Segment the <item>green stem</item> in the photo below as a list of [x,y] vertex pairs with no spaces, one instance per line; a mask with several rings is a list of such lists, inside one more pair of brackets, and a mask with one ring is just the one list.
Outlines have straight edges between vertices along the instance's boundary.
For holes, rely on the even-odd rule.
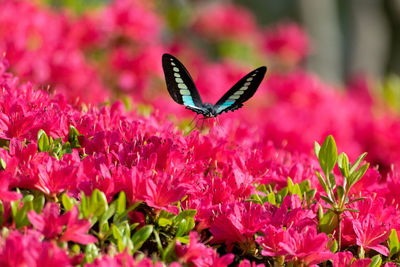
[[338,212],[336,213],[338,217],[338,232],[337,230],[338,236],[338,252],[342,251],[341,250],[341,226],[342,216],[341,218],[342,212]]

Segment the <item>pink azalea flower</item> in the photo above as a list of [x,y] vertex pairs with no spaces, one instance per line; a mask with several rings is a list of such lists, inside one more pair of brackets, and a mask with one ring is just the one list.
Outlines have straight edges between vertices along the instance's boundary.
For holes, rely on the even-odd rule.
[[263,264],[257,264],[254,262],[250,262],[250,261],[246,259],[242,261],[238,266],[239,267],[265,267],[265,265]]
[[198,241],[198,236],[196,232],[189,232],[190,239],[190,243],[185,246],[181,245],[178,240],[175,249],[179,260],[183,263],[188,264],[192,264],[195,266],[209,267],[214,266],[222,267],[231,264],[234,258],[234,255],[230,253],[220,257],[216,251],[209,247]]
[[[254,18],[250,12],[243,8],[233,5],[228,5],[211,5],[206,7],[198,16],[195,21],[193,26],[196,31],[210,38],[216,39],[229,38],[235,38],[239,39],[244,37],[248,37],[254,34],[257,30]],[[235,24],[235,28],[231,26]]]
[[[89,264],[85,264],[85,267],[96,267],[94,266],[103,267],[123,267],[121,266],[128,267],[135,267],[137,266],[133,257],[127,253],[126,252],[122,252],[113,257],[106,255],[100,258],[96,258],[93,263]],[[142,261],[146,261],[146,258],[145,260]]]
[[332,263],[333,267],[339,267],[346,266],[350,266],[352,261],[354,257],[352,253],[350,251],[346,251],[344,252],[338,252],[333,255],[332,259]]
[[271,53],[279,57],[284,61],[290,63],[290,65],[296,64],[308,54],[309,47],[308,43],[308,39],[305,33],[299,26],[294,23],[285,23],[276,26],[276,29],[270,29],[266,31],[265,36],[264,44],[264,48],[267,53]]
[[74,206],[72,210],[62,215],[64,220],[66,221],[66,228],[60,239],[60,240],[65,241],[71,241],[76,242],[82,244],[88,244],[96,242],[98,240],[93,236],[85,233],[92,227],[90,221],[82,219],[78,219],[79,214],[78,211],[78,207]]
[[256,238],[256,242],[259,243],[262,248],[261,254],[264,256],[271,256],[273,257],[278,256],[282,256],[287,254],[286,250],[283,249],[280,245],[281,243],[285,243],[289,241],[290,237],[288,231],[285,230],[280,228],[277,228],[271,225],[266,226],[261,232],[265,235],[263,236],[259,236]]
[[178,180],[164,173],[164,174],[154,176],[154,178],[150,178],[146,180],[146,193],[144,196],[145,202],[150,206],[159,209],[163,209],[173,213],[178,214],[178,208],[172,204],[178,201],[184,197],[187,191],[187,185],[178,182]]
[[261,229],[269,220],[269,214],[265,212],[265,208],[261,205],[249,202],[241,202],[237,203],[231,203],[220,207],[215,218],[210,227],[210,231],[213,235],[212,243],[225,243],[230,250],[235,243],[238,243],[241,248],[245,251],[251,250],[254,246],[254,242],[253,238],[255,233]]
[[279,244],[282,249],[286,252],[287,258],[289,260],[306,265],[316,265],[325,261],[332,258],[333,254],[327,246],[329,240],[328,236],[324,233],[317,233],[316,227],[306,227],[301,231],[299,232],[292,228],[288,230],[289,234],[288,240]]
[[[342,225],[342,232],[343,244],[346,246],[351,245],[358,242],[364,246],[372,246],[377,245],[385,240],[391,229],[399,229],[398,216],[399,213],[395,207],[387,204],[384,198],[379,197],[377,198],[367,197],[365,200],[355,202],[351,206],[351,208],[360,211],[356,213],[352,212],[344,212],[344,219]],[[375,228],[373,233],[368,229],[363,229],[359,227],[365,224],[367,226]],[[376,251],[382,253],[380,249]]]
[[0,265],[3,266],[72,266],[66,253],[58,247],[55,244],[40,240],[40,234],[37,232],[29,230],[26,234],[22,234],[17,231],[13,231],[8,235],[6,239],[1,241],[0,248]]
[[386,241],[390,233],[386,228],[378,223],[373,215],[368,215],[361,221],[357,219],[353,221],[353,228],[357,236],[356,241],[357,245],[364,248],[366,250],[372,249],[380,253],[385,256],[388,256],[390,250],[385,246],[380,244]]
[[[10,174],[3,171],[0,171],[0,199],[3,203],[6,202],[14,201],[22,198],[22,194],[20,193],[14,192],[9,190],[9,187],[10,181],[12,178],[12,176]],[[1,155],[0,157],[1,159]]]
[[64,217],[59,214],[60,211],[58,205],[55,203],[50,202],[46,204],[46,205],[41,214],[37,214],[35,211],[29,211],[27,216],[29,220],[35,228],[39,230],[47,239],[51,239],[56,237],[61,233],[66,222]]

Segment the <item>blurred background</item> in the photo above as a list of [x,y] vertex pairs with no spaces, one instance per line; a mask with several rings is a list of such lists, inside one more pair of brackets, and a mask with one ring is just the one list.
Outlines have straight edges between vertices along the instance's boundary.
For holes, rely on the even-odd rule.
[[0,0],[0,52],[9,62],[8,69],[22,80],[32,82],[34,86],[60,96],[77,105],[97,105],[122,99],[129,111],[172,121],[181,128],[182,122],[193,118],[193,113],[173,102],[166,89],[161,64],[161,55],[166,52],[175,55],[189,70],[204,101],[214,103],[239,79],[254,68],[264,65],[268,67],[267,75],[256,94],[238,111],[220,116],[222,125],[233,139],[239,140],[241,126],[254,130],[254,137],[290,150],[308,153],[312,151],[314,141],[321,141],[329,134],[333,134],[340,148],[352,156],[369,151],[369,161],[389,171],[393,162],[400,162],[400,78],[400,0],[279,0],[229,0],[217,1],[195,0],[117,0],[113,1],[89,0],[38,0],[32,1]]
[[310,53],[306,60],[306,65],[309,70],[319,74],[319,76],[331,82],[342,82],[356,74],[364,74],[379,78],[391,73],[400,74],[400,0],[392,0],[377,1],[371,0],[339,0],[335,1],[323,0],[274,1],[270,0],[257,0],[253,1],[237,0],[238,4],[246,6],[252,10],[260,23],[264,25],[276,23],[284,19],[297,22],[306,31],[309,38]]

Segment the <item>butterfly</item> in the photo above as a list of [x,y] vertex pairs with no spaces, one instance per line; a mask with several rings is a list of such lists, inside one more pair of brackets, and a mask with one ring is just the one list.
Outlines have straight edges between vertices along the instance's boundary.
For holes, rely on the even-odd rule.
[[162,64],[164,72],[166,84],[169,93],[173,100],[179,104],[186,106],[186,109],[192,110],[198,114],[202,114],[204,118],[211,118],[216,117],[224,112],[233,111],[242,107],[244,102],[251,98],[258,88],[265,75],[267,68],[263,66],[254,70],[243,77],[214,104],[208,103],[203,103],[199,93],[189,73],[182,63],[175,57],[169,54],[163,54],[162,59]]

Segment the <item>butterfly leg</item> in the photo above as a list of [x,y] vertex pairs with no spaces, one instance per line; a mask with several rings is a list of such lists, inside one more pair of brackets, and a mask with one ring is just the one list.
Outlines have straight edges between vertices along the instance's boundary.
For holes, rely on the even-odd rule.
[[[194,118],[193,119],[189,124],[190,125],[198,118],[196,117],[200,114],[196,114]],[[197,124],[196,122],[195,126]]]
[[215,117],[215,122],[216,120],[218,127],[219,125],[219,129],[221,129],[221,131],[225,134],[224,128],[222,127],[219,121],[219,118],[217,117]]
[[189,123],[189,126],[191,126],[193,122],[195,122],[193,126],[188,132],[187,134],[190,134],[196,127],[197,129],[198,120],[196,120],[198,115],[197,113],[193,120]]

